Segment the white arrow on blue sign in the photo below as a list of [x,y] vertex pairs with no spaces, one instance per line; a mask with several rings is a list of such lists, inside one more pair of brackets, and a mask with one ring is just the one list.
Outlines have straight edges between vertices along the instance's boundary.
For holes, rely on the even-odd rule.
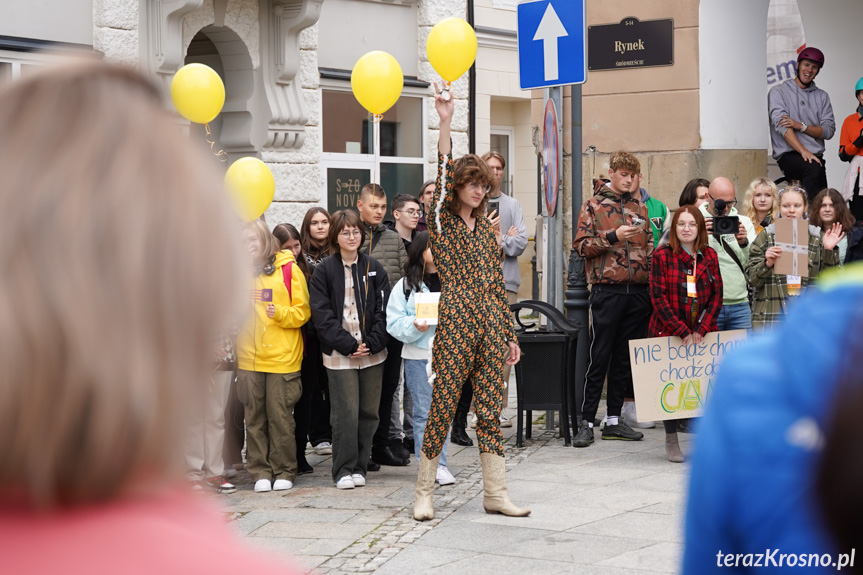
[[522,90],[581,83],[585,82],[587,69],[585,22],[585,0],[540,0],[531,2],[523,2],[517,5],[517,21],[520,86]]

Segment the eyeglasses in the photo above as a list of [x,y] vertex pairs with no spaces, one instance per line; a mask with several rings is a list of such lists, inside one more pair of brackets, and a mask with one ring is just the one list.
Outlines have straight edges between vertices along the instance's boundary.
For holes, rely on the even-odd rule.
[[406,210],[395,210],[401,213],[405,213],[411,217],[415,217],[419,216],[421,212],[419,210],[415,209],[410,209]]
[[359,230],[347,230],[340,232],[338,235],[341,237],[346,238],[361,237],[361,231]]
[[676,225],[677,229],[697,229],[698,227],[696,223],[682,222],[678,222]]

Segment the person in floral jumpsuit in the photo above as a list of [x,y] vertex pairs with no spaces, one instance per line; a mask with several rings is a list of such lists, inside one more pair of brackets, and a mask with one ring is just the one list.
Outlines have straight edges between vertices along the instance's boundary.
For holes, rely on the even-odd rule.
[[531,511],[516,507],[509,499],[505,481],[505,468],[499,423],[502,406],[504,352],[509,349],[508,365],[517,364],[520,356],[507,301],[500,259],[500,246],[491,222],[484,216],[487,194],[495,178],[482,159],[470,153],[454,162],[451,153],[450,128],[454,107],[452,99],[444,98],[436,84],[436,109],[440,118],[440,131],[437,178],[428,223],[431,239],[431,248],[442,285],[438,322],[432,355],[432,403],[424,435],[416,491],[414,519],[421,520],[433,519],[432,495],[438,460],[452,422],[463,383],[469,378],[473,388],[478,420],[477,433],[484,479],[484,507],[487,512],[526,517]]

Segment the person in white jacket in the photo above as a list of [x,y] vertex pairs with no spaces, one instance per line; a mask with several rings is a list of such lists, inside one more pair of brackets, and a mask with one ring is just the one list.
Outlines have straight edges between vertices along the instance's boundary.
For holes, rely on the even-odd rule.
[[[405,381],[413,400],[413,429],[415,458],[419,461],[425,427],[431,405],[432,389],[429,366],[436,327],[423,320],[418,320],[416,312],[416,293],[440,292],[440,283],[429,246],[429,232],[420,232],[414,239],[408,249],[408,258],[404,275],[394,286],[387,305],[387,331],[394,338],[404,343],[401,356],[404,361]],[[435,481],[441,485],[449,485],[456,482],[446,465],[448,437],[440,457]]]

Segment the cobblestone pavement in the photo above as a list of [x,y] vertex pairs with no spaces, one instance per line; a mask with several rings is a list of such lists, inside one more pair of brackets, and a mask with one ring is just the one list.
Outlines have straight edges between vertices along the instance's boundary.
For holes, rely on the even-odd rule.
[[[677,571],[682,547],[682,522],[687,465],[667,463],[664,454],[664,433],[661,426],[646,430],[643,442],[601,441],[598,429],[596,442],[585,450],[566,447],[556,433],[535,422],[532,440],[525,440],[524,448],[515,448],[515,424],[504,432],[510,494],[516,503],[533,509],[529,518],[513,518],[483,513],[481,471],[477,449],[449,445],[449,467],[458,480],[454,486],[438,487],[435,493],[435,520],[421,523],[411,518],[417,464],[399,468],[384,466],[381,471],[369,473],[366,487],[343,491],[336,490],[330,478],[330,457],[317,456],[311,449],[307,455],[315,474],[300,476],[290,491],[255,494],[246,472],[237,477],[238,492],[220,499],[235,529],[253,545],[285,557],[285,562],[306,571],[330,574],[377,572],[381,574],[440,573],[577,573],[610,575]],[[682,450],[687,451],[690,436],[681,435]]]

